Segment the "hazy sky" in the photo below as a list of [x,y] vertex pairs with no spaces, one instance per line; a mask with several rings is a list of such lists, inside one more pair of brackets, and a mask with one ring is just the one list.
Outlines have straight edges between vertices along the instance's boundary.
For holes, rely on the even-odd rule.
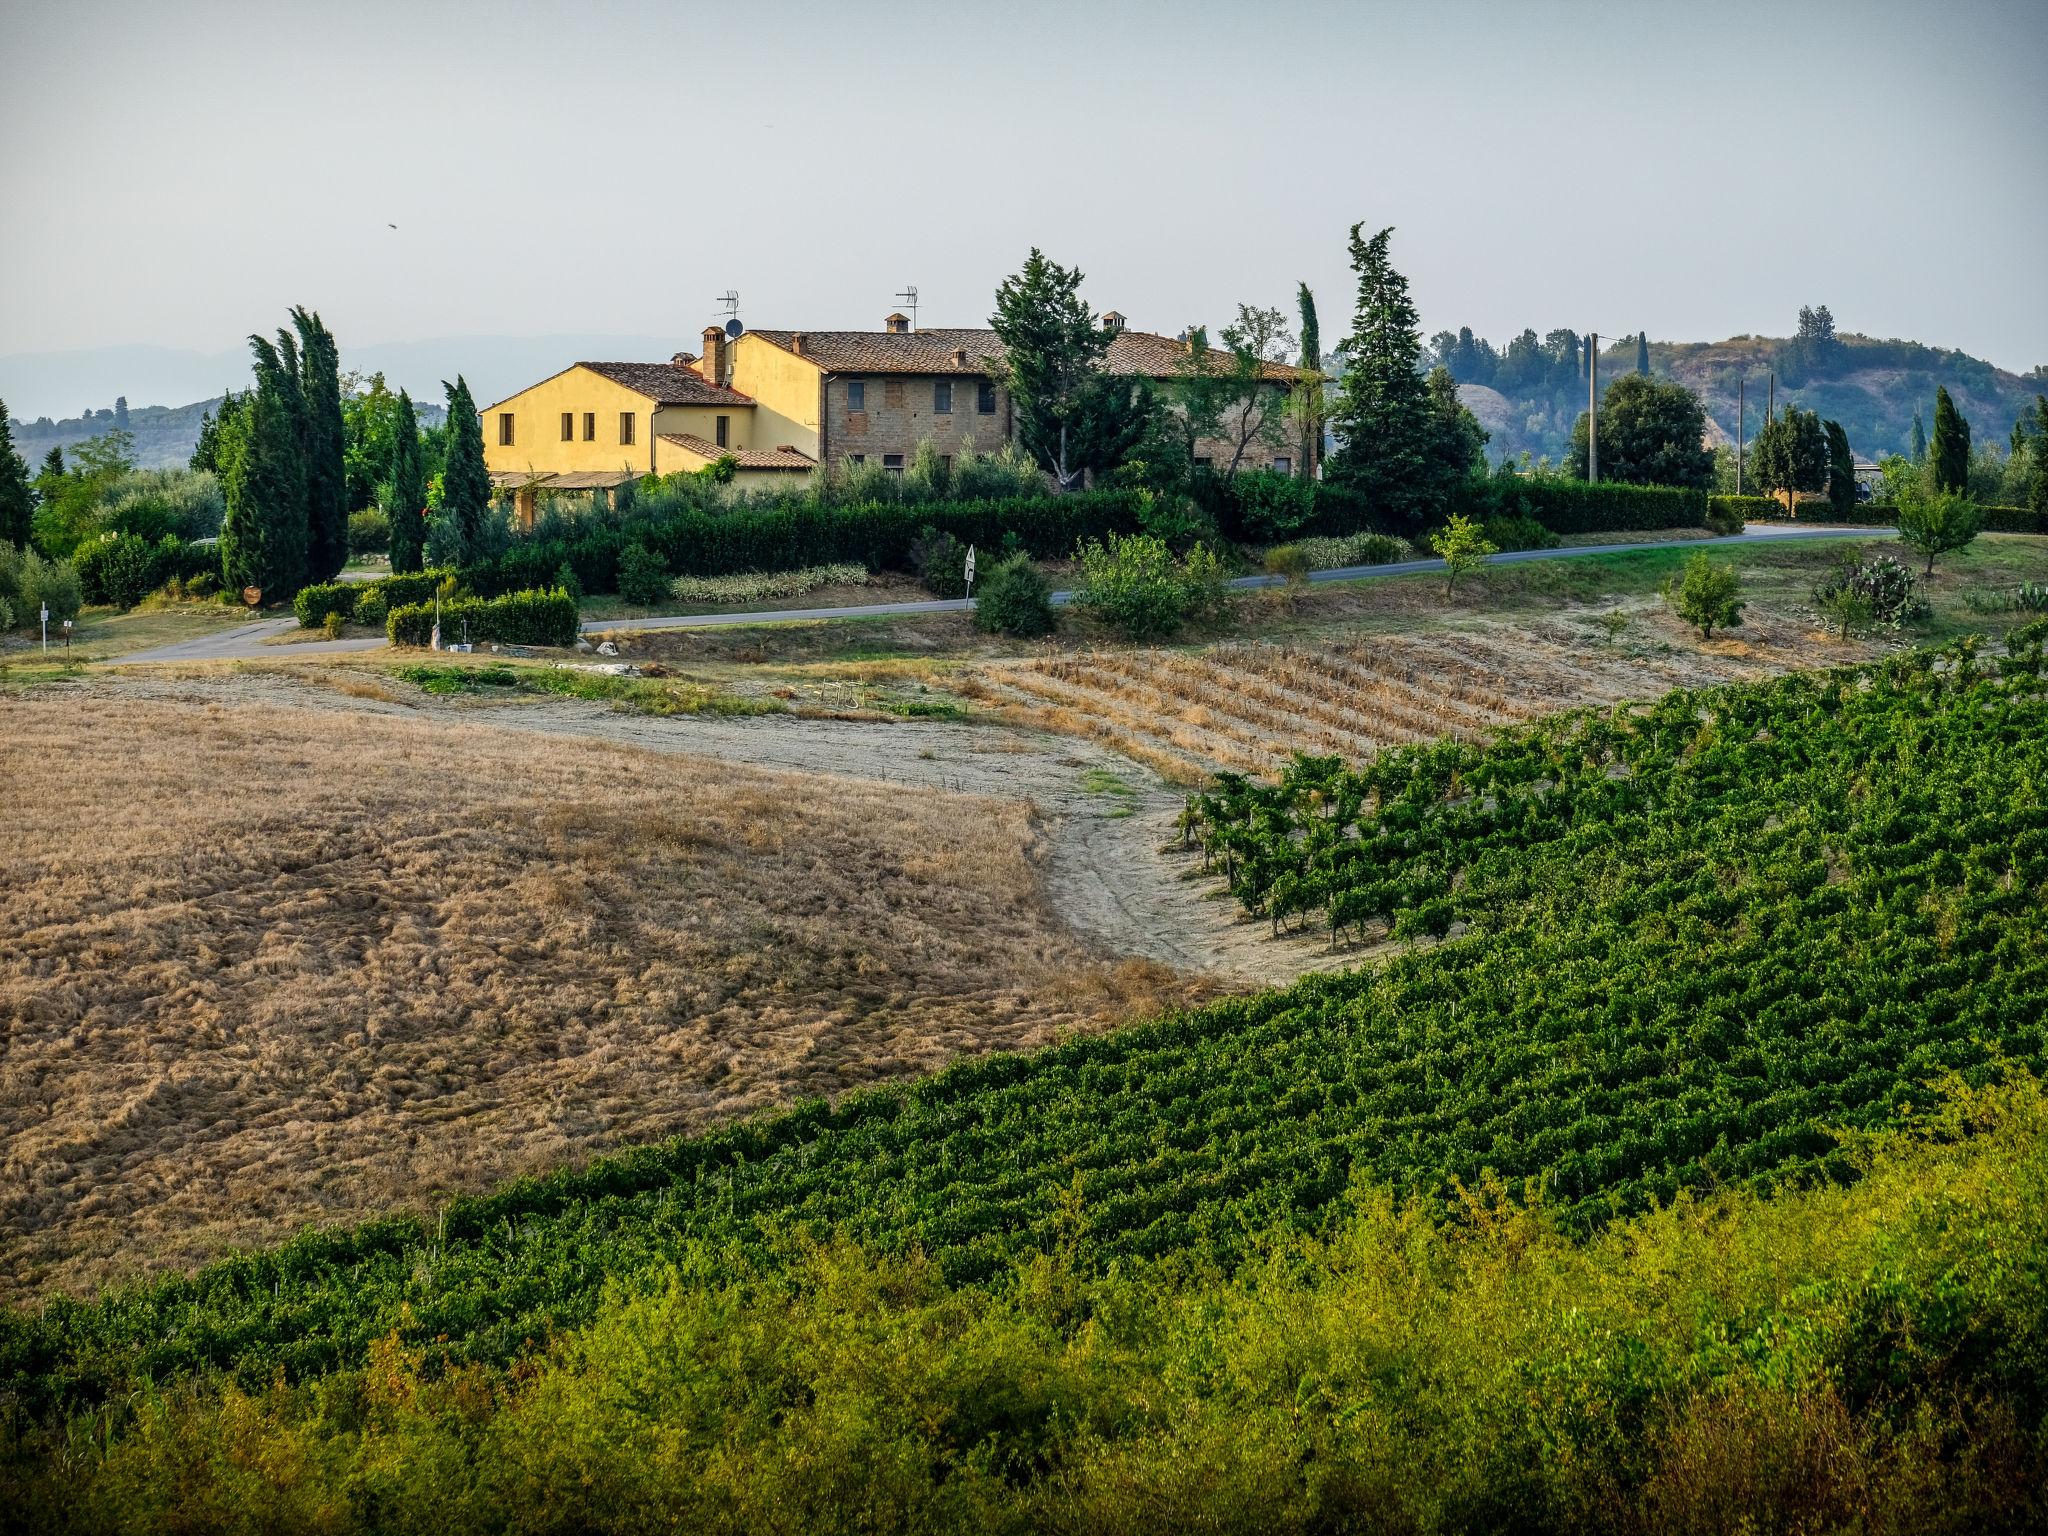
[[1842,328],[1961,347],[2017,370],[2048,360],[2048,2],[1948,0],[1941,4],[1298,4],[1066,5],[693,3],[443,6],[430,2],[6,4],[1,11],[0,354],[136,343],[220,350],[306,302],[348,342],[607,331],[694,338],[730,286],[754,325],[874,327],[912,281],[927,325],[983,323],[995,284],[1035,244],[1088,272],[1087,297],[1157,331],[1226,317],[1239,299],[1290,307],[1297,278],[1315,287],[1331,344],[1349,320],[1348,225],[1391,225],[1428,331],[1465,323],[1498,340],[1528,325],[1688,339],[1789,330],[1800,303],[1829,303]]

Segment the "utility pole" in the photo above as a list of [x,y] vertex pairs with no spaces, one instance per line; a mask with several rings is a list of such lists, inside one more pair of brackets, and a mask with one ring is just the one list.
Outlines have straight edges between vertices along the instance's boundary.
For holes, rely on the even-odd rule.
[[1746,432],[1746,379],[1738,379],[1738,431],[1736,441],[1736,494],[1739,498],[1743,493],[1744,439]]
[[1587,478],[1589,483],[1598,483],[1597,431],[1598,390],[1597,381],[1598,343],[1597,333],[1589,333],[1588,345],[1589,422]]

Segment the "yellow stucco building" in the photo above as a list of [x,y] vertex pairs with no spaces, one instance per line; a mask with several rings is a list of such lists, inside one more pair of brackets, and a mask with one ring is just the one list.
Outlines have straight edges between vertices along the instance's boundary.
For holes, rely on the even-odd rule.
[[[715,326],[703,330],[701,355],[679,353],[667,363],[579,363],[482,411],[487,466],[496,485],[523,490],[522,511],[531,514],[531,489],[590,490],[612,487],[643,475],[697,470],[730,456],[739,484],[771,485],[824,464],[875,463],[890,471],[904,468],[922,443],[944,454],[997,451],[1014,437],[1015,426],[998,337],[988,328],[915,330],[903,315],[891,314],[880,331],[751,330],[732,338]],[[1103,321],[1113,334],[1105,361],[1110,373],[1171,379],[1187,365],[1191,349],[1181,340],[1127,329],[1113,311]],[[1259,443],[1246,454],[1244,464],[1287,473],[1313,471],[1292,461],[1291,449]],[[1275,396],[1294,385],[1299,370],[1268,364]]]

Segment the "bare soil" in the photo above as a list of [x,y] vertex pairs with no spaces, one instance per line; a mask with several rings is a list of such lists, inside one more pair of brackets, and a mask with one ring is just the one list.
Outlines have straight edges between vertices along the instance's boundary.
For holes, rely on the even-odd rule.
[[[1098,815],[1062,848],[1024,791],[1064,783],[1076,801],[1118,800],[1078,787],[1100,755],[952,726],[631,717],[575,700],[495,707],[353,695],[284,677],[224,674],[217,678],[53,686],[4,705],[16,762],[47,765],[13,808],[0,853],[0,1023],[0,1294],[11,1299],[179,1266],[301,1226],[416,1203],[807,1097],[927,1072],[960,1054],[1029,1047],[1212,994],[1217,985],[1116,954],[1066,917],[1101,911],[1103,928],[1142,919],[1196,943],[1180,912],[1148,911],[1113,877],[1171,797],[1156,789],[1131,816]],[[1170,892],[1231,926],[1226,912],[1175,881]],[[717,761],[719,754],[809,771],[800,775]]]

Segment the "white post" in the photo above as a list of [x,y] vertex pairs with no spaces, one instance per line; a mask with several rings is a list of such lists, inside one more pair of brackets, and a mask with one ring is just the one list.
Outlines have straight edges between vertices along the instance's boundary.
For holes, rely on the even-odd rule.
[[49,613],[46,603],[40,606],[41,644],[42,653],[47,654],[47,629]]

